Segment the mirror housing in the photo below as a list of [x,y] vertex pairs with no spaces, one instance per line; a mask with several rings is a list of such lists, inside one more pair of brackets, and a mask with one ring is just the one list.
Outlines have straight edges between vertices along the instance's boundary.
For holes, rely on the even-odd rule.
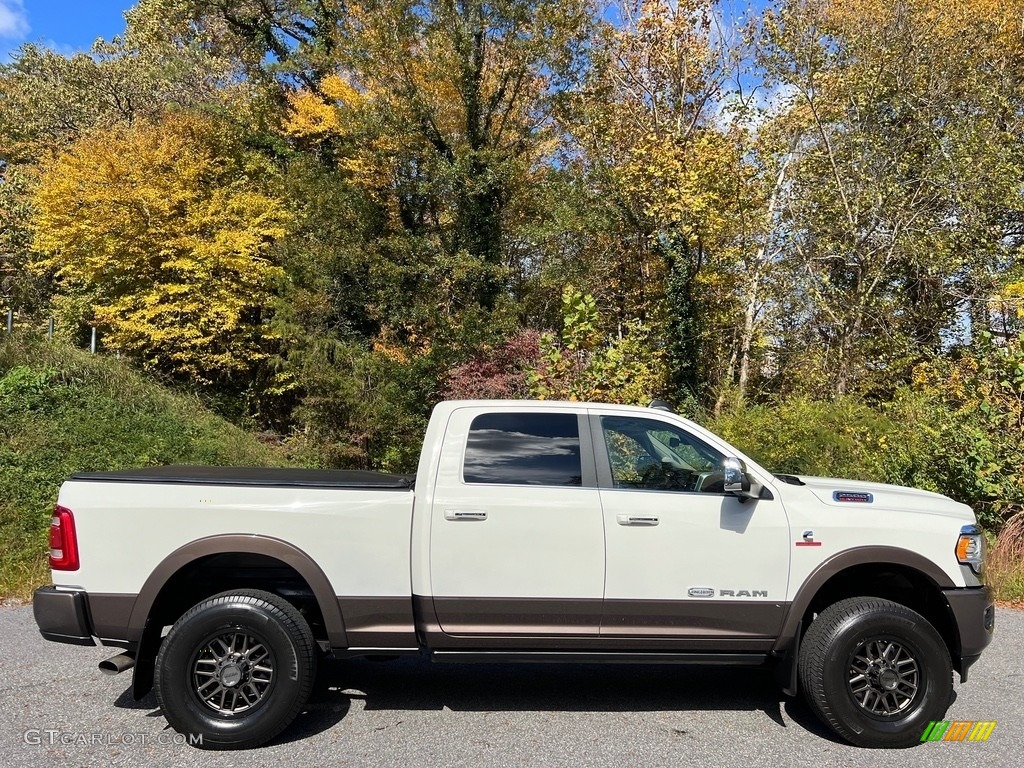
[[747,474],[745,463],[736,457],[727,457],[722,460],[722,467],[725,493],[734,495],[742,499],[759,497],[760,488],[752,491],[750,478]]

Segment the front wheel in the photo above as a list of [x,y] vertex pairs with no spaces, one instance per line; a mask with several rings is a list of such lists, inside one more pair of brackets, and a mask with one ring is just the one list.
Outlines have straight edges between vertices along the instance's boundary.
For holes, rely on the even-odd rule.
[[800,684],[806,699],[819,718],[847,741],[863,747],[905,747],[917,744],[930,720],[941,720],[949,706],[952,694],[952,669],[948,651],[940,635],[924,617],[903,605],[879,598],[859,597],[839,601],[820,613],[810,626],[801,643],[799,661]]
[[178,732],[196,737],[196,745],[209,749],[232,749],[256,747],[274,737],[290,724],[309,698],[316,672],[316,646],[308,623],[291,604],[273,594],[255,590],[239,590],[218,594],[194,606],[176,622],[162,644],[156,659],[154,684],[156,697],[170,725]]

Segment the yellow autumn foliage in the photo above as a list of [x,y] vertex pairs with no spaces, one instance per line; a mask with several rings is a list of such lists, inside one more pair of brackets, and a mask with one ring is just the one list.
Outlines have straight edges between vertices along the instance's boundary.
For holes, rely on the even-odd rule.
[[271,305],[273,285],[284,273],[267,258],[271,244],[284,236],[290,219],[283,202],[265,189],[273,173],[270,167],[245,155],[221,126],[207,118],[181,114],[165,117],[158,125],[144,123],[98,131],[79,140],[44,166],[34,198],[33,240],[34,270],[53,273],[66,297],[64,324],[91,323],[100,327],[105,347],[138,359],[148,367],[205,381],[247,369],[265,355],[269,337],[263,323]]
[[344,145],[344,151],[339,152],[337,159],[338,168],[345,173],[352,184],[382,202],[398,170],[399,158],[409,137],[401,137],[366,129],[367,122],[372,120],[373,110],[378,107],[369,91],[357,89],[349,80],[336,72],[324,77],[318,93],[304,88],[292,92],[288,98],[288,109],[282,124],[284,134],[300,143],[316,145],[331,139],[338,140]]
[[289,95],[289,109],[283,124],[284,132],[292,137],[317,141],[332,136],[343,135],[350,126],[352,113],[362,107],[366,99],[350,82],[337,73],[326,76],[321,84],[321,93],[315,93],[306,89],[295,91]]

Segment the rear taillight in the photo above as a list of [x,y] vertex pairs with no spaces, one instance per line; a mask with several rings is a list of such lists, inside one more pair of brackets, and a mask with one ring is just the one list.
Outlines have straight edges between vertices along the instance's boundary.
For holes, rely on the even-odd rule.
[[75,526],[72,511],[59,505],[55,507],[51,521],[50,534],[50,567],[55,570],[76,571],[79,567],[79,558]]

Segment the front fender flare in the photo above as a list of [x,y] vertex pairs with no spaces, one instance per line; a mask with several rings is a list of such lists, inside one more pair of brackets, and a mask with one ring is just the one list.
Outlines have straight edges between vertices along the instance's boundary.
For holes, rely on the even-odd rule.
[[844,550],[833,555],[821,563],[805,580],[790,605],[783,622],[779,637],[773,649],[773,653],[783,653],[794,643],[805,613],[816,595],[829,579],[849,568],[868,564],[894,565],[912,569],[924,575],[936,585],[936,589],[948,589],[956,586],[948,575],[937,564],[920,554],[903,548],[888,546],[864,546]]

